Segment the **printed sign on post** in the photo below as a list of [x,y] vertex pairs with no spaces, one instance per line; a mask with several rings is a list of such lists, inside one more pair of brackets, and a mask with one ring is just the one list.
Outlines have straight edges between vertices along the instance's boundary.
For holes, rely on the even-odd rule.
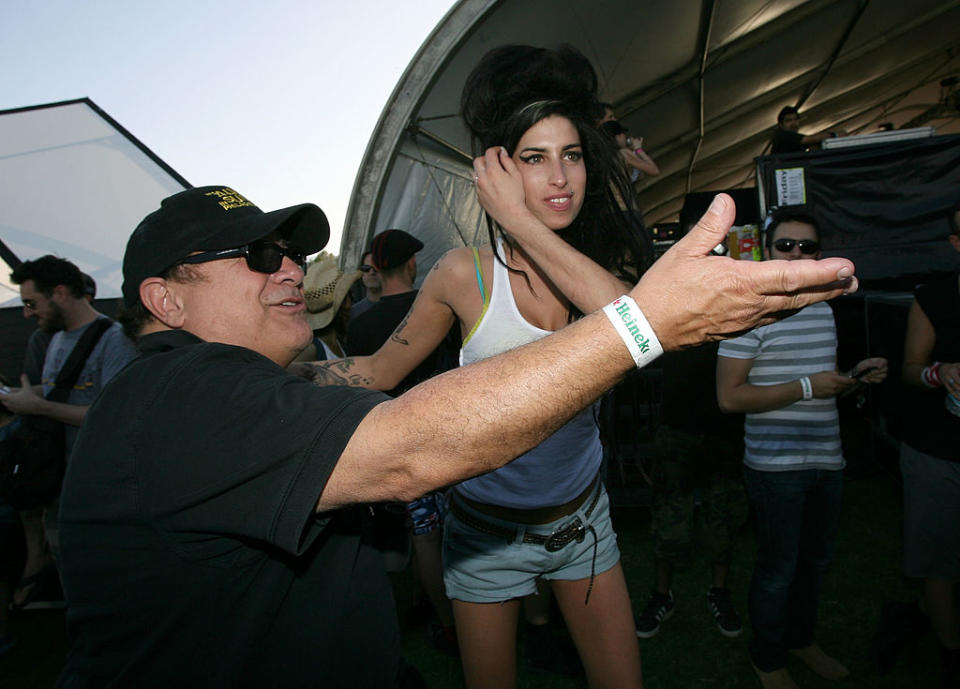
[[781,207],[785,206],[802,205],[806,203],[804,168],[800,168],[776,169],[775,174],[778,204],[777,205]]

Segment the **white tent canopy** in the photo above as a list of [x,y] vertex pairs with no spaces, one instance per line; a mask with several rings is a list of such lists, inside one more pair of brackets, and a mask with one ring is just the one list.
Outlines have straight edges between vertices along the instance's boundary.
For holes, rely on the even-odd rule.
[[[0,112],[0,209],[0,241],[21,261],[51,253],[69,259],[98,282],[98,297],[120,297],[122,256],[131,231],[144,215],[158,207],[160,200],[191,185],[88,99],[82,99]],[[9,268],[0,274],[0,306],[19,305],[18,290],[8,283]]]
[[340,252],[344,265],[355,265],[372,235],[389,227],[402,227],[426,242],[420,263],[428,266],[448,248],[483,241],[485,234],[468,167],[469,137],[458,115],[460,93],[467,74],[486,51],[501,44],[574,45],[593,62],[601,81],[601,94],[633,134],[645,136],[645,147],[661,166],[661,176],[647,179],[639,197],[648,224],[675,220],[687,192],[754,186],[754,159],[768,150],[778,111],[785,105],[800,106],[804,134],[835,127],[853,133],[871,133],[887,122],[896,128],[932,125],[939,134],[960,133],[960,2],[939,0],[741,0],[648,0],[644,2],[556,0],[461,0],[440,23],[408,68],[394,92],[371,139],[356,180]]

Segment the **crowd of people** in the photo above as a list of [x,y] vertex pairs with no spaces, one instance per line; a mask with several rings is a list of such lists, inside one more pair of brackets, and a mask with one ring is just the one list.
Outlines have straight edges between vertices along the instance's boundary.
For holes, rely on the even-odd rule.
[[[424,680],[400,655],[399,626],[382,552],[390,548],[376,519],[400,521],[433,622],[428,636],[436,649],[459,657],[468,689],[516,687],[519,619],[524,616],[528,668],[583,675],[589,687],[642,687],[640,639],[653,637],[675,610],[672,582],[677,565],[702,546],[712,567],[704,600],[721,635],[739,636],[745,625],[727,585],[734,537],[748,503],[756,518],[758,552],[748,592],[749,660],[765,689],[796,688],[787,666],[791,654],[827,680],[843,680],[850,672],[816,643],[817,606],[838,531],[844,462],[836,399],[887,377],[887,360],[867,355],[848,372],[838,370],[836,325],[826,301],[858,287],[849,260],[822,257],[816,216],[778,211],[766,231],[763,263],[712,255],[734,222],[734,203],[722,193],[679,242],[654,264],[649,239],[637,228],[636,181],[660,168],[598,97],[598,77],[576,50],[507,46],[487,52],[465,82],[460,109],[477,151],[472,174],[489,232],[489,244],[449,250],[415,288],[420,240],[399,228],[377,233],[357,270],[344,273],[331,256],[306,264],[329,239],[327,218],[313,203],[265,212],[230,186],[198,187],[168,197],[132,231],[124,257],[120,318],[84,335],[105,318],[86,299],[83,274],[68,260],[46,256],[15,269],[26,315],[51,337],[41,352],[31,343],[27,361],[43,362],[0,398],[5,421],[41,415],[65,425],[68,460],[61,495],[19,512],[28,553],[12,595],[0,586],[0,602],[21,609],[39,587],[38,573],[55,566],[65,595],[70,647],[57,687],[419,687]],[[919,422],[905,442],[906,574],[926,581],[917,613],[929,617],[943,650],[944,686],[958,686],[960,642],[957,608],[960,419],[943,404],[948,394],[960,399],[960,283],[957,275],[920,289],[909,317],[904,380],[914,391]],[[663,355],[664,397],[651,473],[655,582],[645,606],[633,611],[602,472],[604,455],[594,409],[603,392]],[[77,350],[86,355],[66,401],[51,400]],[[576,652],[548,630],[558,609]],[[692,538],[696,492],[707,543]],[[960,213],[953,209],[951,244],[960,251]],[[0,614],[0,654],[14,645]],[[744,414],[743,435],[731,414]]]

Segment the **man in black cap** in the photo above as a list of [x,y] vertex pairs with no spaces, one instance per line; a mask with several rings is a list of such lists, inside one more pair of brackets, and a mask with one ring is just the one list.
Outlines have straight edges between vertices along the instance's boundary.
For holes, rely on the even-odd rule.
[[[344,349],[349,356],[367,356],[373,354],[391,337],[403,337],[395,331],[410,311],[418,293],[414,288],[417,270],[416,255],[424,246],[422,242],[406,232],[398,229],[389,229],[373,237],[369,254],[371,262],[380,274],[381,295],[379,300],[349,323]],[[383,527],[379,532],[402,535],[408,524],[418,578],[438,620],[429,622],[427,630],[428,640],[439,650],[448,654],[455,654],[456,641],[452,608],[443,587],[441,553],[443,521],[443,497],[441,493],[430,493],[407,503],[403,514],[379,509],[375,517]],[[451,335],[386,394],[395,397],[431,376],[455,365],[459,339]],[[378,544],[385,550],[406,551],[406,541],[385,542]],[[397,523],[400,528],[388,528],[391,522]]]
[[[345,386],[315,386],[284,369],[312,339],[302,293],[303,255],[321,249],[329,227],[321,210],[310,204],[265,213],[229,187],[202,187],[175,194],[141,222],[129,241],[124,260],[124,324],[139,336],[140,357],[118,374],[90,408],[74,450],[61,501],[63,573],[71,647],[58,687],[391,687],[399,666],[398,631],[390,588],[377,553],[365,544],[355,504],[406,499],[501,466],[540,442],[634,368],[654,358],[662,345],[671,350],[768,322],[767,314],[793,309],[855,289],[851,264],[843,259],[757,264],[707,256],[729,229],[736,211],[722,195],[699,225],[656,263],[628,296],[536,342],[434,378],[391,400],[376,392]],[[342,368],[343,383],[364,383]],[[645,304],[646,318],[632,300]]]
[[[376,235],[372,240],[370,252],[372,264],[379,271],[381,282],[381,298],[365,312],[350,321],[347,332],[345,350],[349,356],[364,356],[374,354],[391,335],[407,315],[417,296],[414,286],[417,272],[416,255],[424,246],[422,242],[406,232],[398,229],[389,229]],[[387,392],[390,396],[396,396],[437,372],[440,352],[435,350],[395,387]]]

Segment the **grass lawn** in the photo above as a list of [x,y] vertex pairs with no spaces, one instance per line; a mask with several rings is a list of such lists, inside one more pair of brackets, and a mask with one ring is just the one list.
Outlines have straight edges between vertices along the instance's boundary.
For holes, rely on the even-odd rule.
[[[915,582],[906,581],[900,576],[901,522],[899,487],[892,478],[884,475],[846,481],[843,516],[835,561],[820,608],[819,642],[852,670],[850,679],[837,685],[816,677],[795,661],[789,668],[802,689],[826,687],[912,689],[936,686],[939,662],[934,640],[929,634],[910,657],[899,659],[889,675],[880,676],[870,663],[870,646],[883,600],[915,598],[918,590]],[[717,633],[703,597],[708,580],[708,564],[694,559],[675,578],[676,613],[653,639],[640,641],[647,689],[677,689],[695,687],[756,689],[759,685],[752,672],[746,652],[746,634],[731,640]],[[62,662],[66,646],[62,612],[29,612],[20,614],[13,623],[20,644],[0,660],[0,686],[4,689],[35,689],[51,686]],[[633,601],[636,609],[642,608],[653,581],[649,514],[644,507],[615,509],[614,518]],[[404,634],[403,649],[408,659],[419,668],[432,689],[458,688],[462,685],[458,663],[430,649],[419,630],[410,630]],[[750,527],[741,532],[732,566],[730,587],[739,610],[745,615],[746,592],[755,549]],[[584,683],[548,675],[520,673],[520,688],[575,689]],[[401,610],[408,604],[413,587],[407,574],[394,575]]]

